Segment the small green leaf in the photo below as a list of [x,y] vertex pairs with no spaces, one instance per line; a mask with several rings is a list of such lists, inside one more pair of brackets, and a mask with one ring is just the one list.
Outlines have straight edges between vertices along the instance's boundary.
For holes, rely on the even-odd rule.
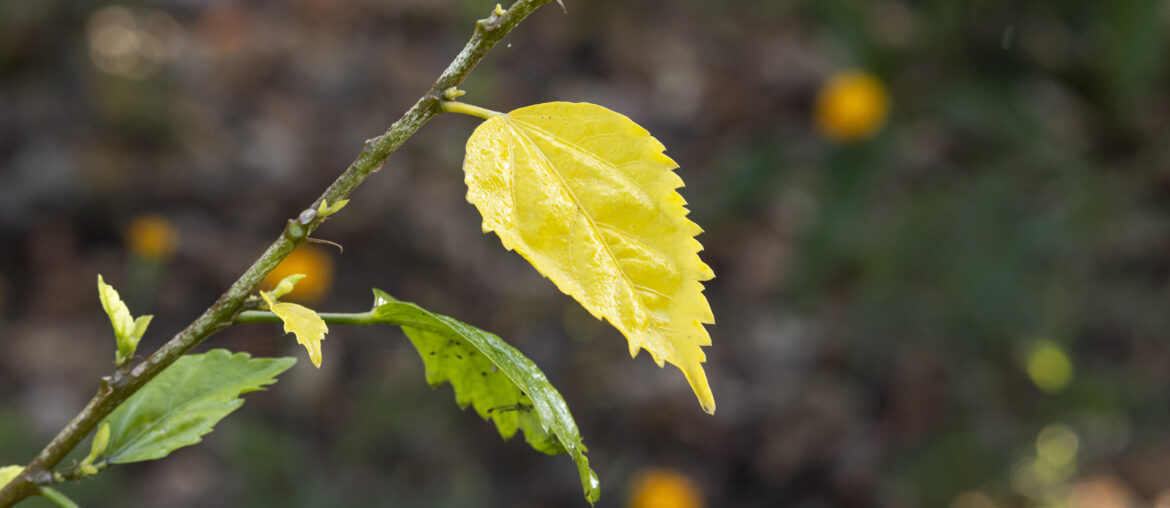
[[98,430],[93,439],[89,455],[81,462],[79,466],[81,471],[87,475],[92,475],[97,473],[98,469],[93,466],[94,461],[108,448],[110,436],[110,425],[107,423],[103,423]]
[[330,205],[327,200],[323,199],[317,210],[317,215],[323,219],[338,212],[348,204],[349,200],[345,199],[341,200],[334,204]]
[[446,381],[452,383],[458,403],[462,409],[471,404],[482,418],[493,420],[503,438],[510,438],[518,429],[524,431],[526,440],[536,450],[551,454],[568,452],[576,463],[586,498],[591,504],[599,499],[599,483],[596,474],[590,469],[580,434],[564,400],[533,362],[495,335],[445,316],[432,313],[412,303],[399,301],[375,288],[375,318],[382,322],[401,326],[418,351],[425,365],[428,383],[435,387]]
[[132,335],[134,342],[134,347],[136,348],[138,342],[145,333],[154,316],[151,315],[144,315],[139,317],[135,320]]
[[116,364],[120,366],[133,356],[140,340],[149,325],[152,316],[142,316],[135,320],[115,289],[104,282],[103,278],[99,273],[98,280],[99,299],[110,320],[115,333],[117,347]]
[[99,273],[98,278],[99,299],[112,324],[116,336],[120,339],[129,335],[133,329],[133,319],[126,305],[120,298],[119,294],[112,286],[105,283],[103,277]]
[[260,291],[260,295],[273,313],[283,321],[285,333],[295,333],[298,342],[305,347],[314,366],[319,368],[322,360],[321,340],[323,341],[328,330],[327,325],[314,310],[297,304],[281,302],[275,302],[273,297],[266,292]]
[[307,275],[302,273],[295,273],[284,278],[276,285],[272,291],[268,292],[268,295],[274,300],[278,299],[291,292],[301,280],[307,277]]
[[0,467],[0,489],[1,489],[18,476],[23,470],[23,466],[15,465],[9,465],[11,466]]
[[111,430],[108,449],[105,455],[110,463],[127,463],[163,458],[175,449],[198,443],[203,435],[211,431],[216,423],[244,403],[239,394],[259,390],[276,381],[275,377],[295,364],[295,358],[252,358],[246,353],[232,354],[226,350],[216,349],[203,354],[188,355],[181,358],[127,400],[105,419]]

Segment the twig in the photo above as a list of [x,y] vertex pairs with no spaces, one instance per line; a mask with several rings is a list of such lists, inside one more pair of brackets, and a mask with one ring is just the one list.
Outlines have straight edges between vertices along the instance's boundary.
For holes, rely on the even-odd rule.
[[[378,324],[384,322],[376,317],[373,312],[351,313],[329,313],[321,312],[317,314],[327,323],[331,324],[354,325],[367,325]],[[269,311],[245,311],[236,316],[233,324],[272,323],[278,323],[283,321],[273,313]]]
[[[126,373],[119,371],[102,379],[97,393],[80,413],[24,468],[23,472],[0,491],[0,507],[8,507],[38,492],[38,486],[54,483],[52,469],[94,429],[96,425],[119,405],[188,351],[211,335],[231,325],[245,300],[276,265],[305,240],[321,224],[322,218],[303,212],[298,218],[289,220],[282,235],[198,318],[145,360]],[[309,210],[313,210],[323,200],[334,203],[346,198],[401,145],[429,120],[441,112],[439,104],[445,90],[459,85],[496,43],[535,10],[551,0],[517,0],[507,11],[495,10],[488,18],[478,21],[471,39],[436,81],[428,92],[383,134],[366,142],[359,156],[325,191]]]

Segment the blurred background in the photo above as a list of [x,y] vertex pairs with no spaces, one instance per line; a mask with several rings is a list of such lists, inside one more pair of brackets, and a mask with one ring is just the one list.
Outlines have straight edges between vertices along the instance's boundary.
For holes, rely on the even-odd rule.
[[[463,145],[477,120],[452,114],[433,119],[390,160],[317,235],[346,247],[306,246],[280,270],[309,273],[294,298],[324,311],[368,309],[371,286],[497,333],[535,360],[564,395],[581,428],[608,507],[1170,507],[1170,88],[1167,81],[1170,7],[1165,1],[566,0],[540,9],[492,52],[465,84],[467,102],[502,111],[547,100],[590,101],[622,112],[655,133],[676,161],[715,278],[706,288],[717,319],[707,369],[720,411],[706,416],[676,368],[658,369],[645,353],[631,361],[621,334],[591,317],[481,228],[462,183]],[[24,464],[81,408],[112,365],[114,342],[94,289],[98,272],[121,291],[133,313],[156,315],[139,351],[151,351],[197,316],[358,153],[364,140],[380,133],[425,91],[496,2],[478,0],[167,0],[128,2],[37,0],[0,3],[0,464]],[[521,439],[501,442],[492,425],[456,408],[450,387],[428,388],[417,354],[397,329],[332,327],[320,371],[303,360],[267,392],[254,393],[203,442],[157,462],[120,466],[62,490],[85,506],[584,506],[572,461],[533,453]],[[277,325],[245,325],[222,332],[204,343],[264,356],[305,354]]]

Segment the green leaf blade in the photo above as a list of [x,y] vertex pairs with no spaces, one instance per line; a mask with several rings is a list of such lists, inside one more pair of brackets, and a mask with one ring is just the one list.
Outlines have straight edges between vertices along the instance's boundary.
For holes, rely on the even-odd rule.
[[585,454],[587,450],[565,401],[535,364],[497,336],[449,317],[432,313],[412,303],[399,301],[384,292],[375,289],[375,316],[381,322],[401,326],[418,351],[426,367],[427,382],[434,387],[449,381],[454,389],[457,403],[462,409],[472,405],[480,416],[493,421],[502,437],[509,438],[519,430],[524,431],[526,441],[536,450],[550,454],[568,452],[576,464],[586,499],[593,504],[599,499],[599,483],[596,475],[590,468]]
[[99,274],[97,279],[98,285],[99,299],[104,310],[110,319],[115,335],[117,350],[115,357],[116,365],[121,366],[134,355],[138,344],[153,317],[147,314],[134,320],[127,306],[113,286],[105,283],[103,277]]
[[226,350],[218,349],[202,354],[184,356],[149,383],[105,419],[111,425],[111,435],[106,455],[110,463],[127,463],[163,458],[175,449],[198,443],[218,422],[243,404],[242,393],[258,390],[276,381],[276,376],[296,363],[295,358],[272,358],[254,359],[245,353],[232,354]]

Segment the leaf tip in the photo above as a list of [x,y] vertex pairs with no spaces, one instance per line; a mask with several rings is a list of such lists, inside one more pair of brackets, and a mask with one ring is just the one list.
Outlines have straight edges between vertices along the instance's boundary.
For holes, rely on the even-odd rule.
[[713,415],[716,409],[715,401],[706,376],[701,364],[696,363],[688,368],[682,369],[684,374],[692,388],[704,412]]
[[588,469],[588,485],[586,489],[586,499],[593,507],[600,499],[600,482],[596,472],[586,466]]
[[710,415],[714,415],[716,411],[716,407],[714,402],[715,401],[711,400],[707,402],[701,402],[701,406],[704,411],[705,412]]

